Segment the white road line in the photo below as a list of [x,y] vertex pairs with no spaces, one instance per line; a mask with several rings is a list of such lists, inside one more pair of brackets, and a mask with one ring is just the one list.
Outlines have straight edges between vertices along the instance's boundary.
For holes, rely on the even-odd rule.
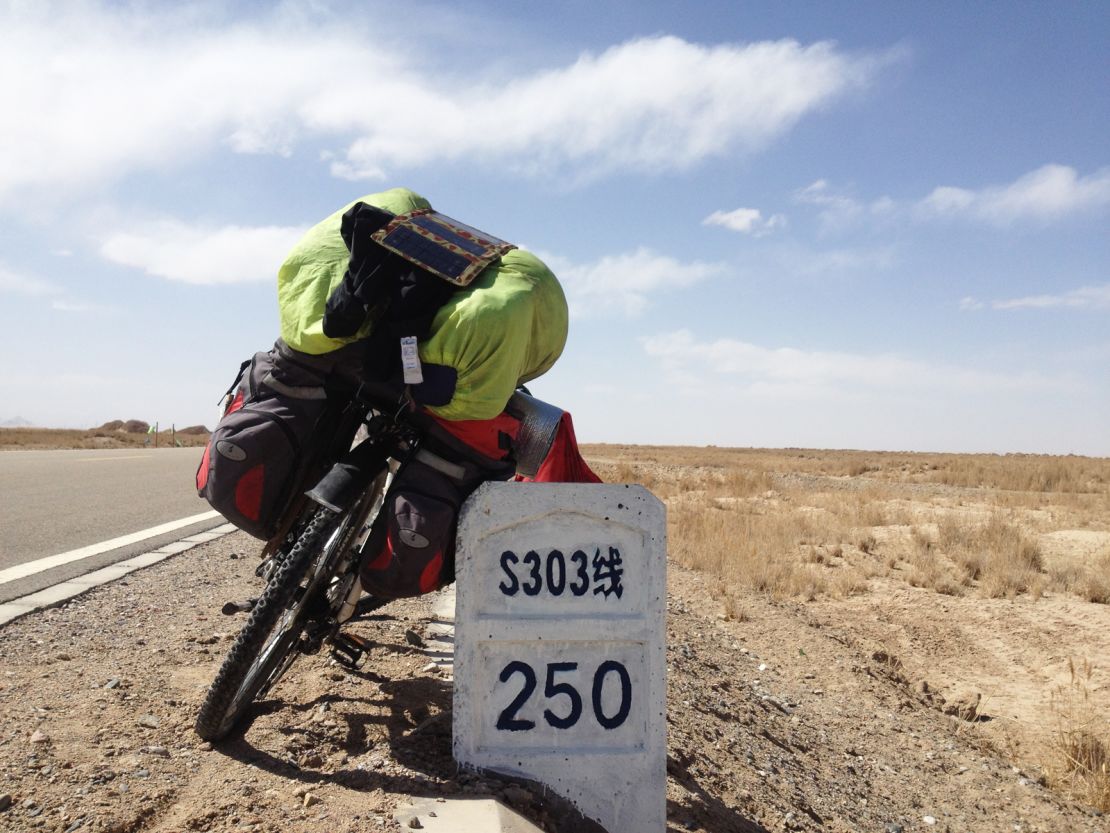
[[0,571],[0,585],[4,584],[60,566],[90,557],[176,530],[203,521],[220,517],[217,511],[210,511],[156,526],[106,541],[22,564]]
[[145,454],[140,454],[136,455],[132,455],[108,457],[94,457],[78,458],[73,462],[94,462],[109,461],[131,459],[147,458],[149,456]]

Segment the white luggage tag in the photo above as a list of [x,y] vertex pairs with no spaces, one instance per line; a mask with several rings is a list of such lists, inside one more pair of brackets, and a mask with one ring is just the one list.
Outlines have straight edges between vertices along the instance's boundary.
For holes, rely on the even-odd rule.
[[400,338],[403,377],[405,385],[415,385],[423,383],[422,366],[418,351],[418,340],[414,335]]

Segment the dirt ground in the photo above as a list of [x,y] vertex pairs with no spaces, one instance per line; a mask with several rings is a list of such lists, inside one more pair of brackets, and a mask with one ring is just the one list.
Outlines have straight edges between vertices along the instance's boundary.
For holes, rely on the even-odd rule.
[[[422,630],[430,600],[396,603],[358,629],[377,646],[360,671],[350,672],[323,656],[302,658],[260,707],[246,732],[214,747],[197,739],[191,723],[240,618],[220,615],[222,602],[255,594],[255,542],[239,532],[91,592],[60,607],[20,619],[0,629],[0,829],[15,831],[371,831],[401,829],[391,811],[408,796],[499,795],[549,830],[575,830],[552,816],[543,795],[457,770],[451,759],[451,686],[404,637],[407,629]],[[1038,697],[1022,697],[1021,686],[1065,677],[1067,659],[1077,647],[1110,658],[1109,608],[1062,596],[1022,602],[949,597],[895,582],[861,596],[801,602],[753,592],[743,597],[743,622],[726,615],[712,577],[670,565],[668,614],[668,831],[790,831],[1109,832],[1110,820],[1048,788],[1020,740],[996,728],[1020,719]],[[943,713],[965,688],[981,692],[980,723]]]

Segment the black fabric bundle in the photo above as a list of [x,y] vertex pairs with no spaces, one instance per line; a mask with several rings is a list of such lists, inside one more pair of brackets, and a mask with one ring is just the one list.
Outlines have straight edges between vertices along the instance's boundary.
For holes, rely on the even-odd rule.
[[[385,227],[395,217],[392,213],[359,201],[342,216],[341,235],[350,253],[348,268],[341,283],[327,300],[323,322],[324,334],[332,338],[348,338],[356,334],[370,314],[377,314],[374,328],[368,339],[364,373],[385,382],[400,371],[400,338],[409,336],[426,339],[437,311],[456,290],[455,286],[381,246],[372,237],[373,233]],[[446,404],[429,400],[426,404]],[[453,392],[453,378],[449,386]]]

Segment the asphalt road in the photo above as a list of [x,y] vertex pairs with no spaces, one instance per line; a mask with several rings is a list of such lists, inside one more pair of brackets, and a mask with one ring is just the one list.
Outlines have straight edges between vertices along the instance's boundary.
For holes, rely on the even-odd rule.
[[[202,452],[201,448],[35,451],[0,451],[0,570],[116,538],[210,510],[209,505],[195,495],[194,474]],[[121,548],[0,585],[0,603],[34,591],[223,523],[221,517],[198,523]]]

